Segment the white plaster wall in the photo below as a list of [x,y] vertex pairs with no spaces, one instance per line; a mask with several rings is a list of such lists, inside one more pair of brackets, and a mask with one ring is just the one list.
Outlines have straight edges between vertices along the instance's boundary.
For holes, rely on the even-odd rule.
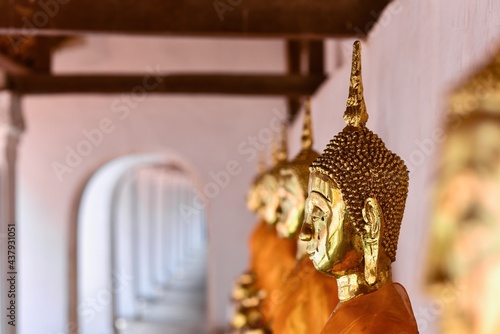
[[[478,64],[486,60],[500,43],[500,2],[493,0],[478,1],[460,0],[439,1],[427,0],[402,0],[394,2],[381,19],[380,24],[363,44],[363,57],[362,61],[366,101],[370,118],[367,125],[382,137],[388,147],[405,159],[410,169],[410,188],[394,271],[395,280],[403,283],[410,295],[421,334],[437,332],[435,325],[440,313],[440,306],[445,302],[453,302],[453,298],[442,298],[427,299],[422,291],[422,277],[425,267],[429,201],[432,184],[432,173],[437,155],[440,140],[434,134],[442,128],[441,118],[444,114],[445,95]],[[322,152],[329,140],[344,127],[343,115],[348,92],[352,41],[330,41],[327,50],[328,69],[331,77],[312,101],[315,136],[315,148]],[[297,153],[301,121],[300,117],[290,133],[293,152]]]
[[[112,110],[112,104],[122,96],[85,95],[29,97],[24,100],[23,105],[27,126],[19,151],[19,227],[20,267],[19,334],[49,334],[62,333],[67,322],[68,260],[68,240],[72,210],[75,206],[76,197],[87,179],[99,166],[121,154],[143,151],[167,151],[176,153],[186,161],[198,177],[201,188],[212,180],[209,173],[225,170],[228,161],[236,160],[241,168],[239,174],[231,177],[228,185],[220,189],[218,195],[209,201],[207,220],[210,246],[209,297],[209,320],[212,327],[225,325],[225,311],[233,278],[246,267],[247,259],[246,239],[255,221],[255,217],[246,210],[244,196],[256,169],[256,160],[247,161],[248,156],[238,152],[238,145],[268,126],[275,107],[284,111],[284,100],[280,98],[252,98],[217,96],[161,96],[149,95],[132,109],[129,116],[122,120]],[[151,38],[140,42],[138,38],[92,37],[83,44],[57,54],[54,66],[57,72],[86,71],[117,71],[125,69],[142,74],[147,66],[164,70],[278,72],[285,70],[283,42],[251,40],[244,41]],[[103,135],[102,141],[68,173],[59,180],[51,165],[55,161],[65,163],[68,146],[74,149],[86,138],[81,131],[97,128],[104,118],[108,118],[113,130]]]

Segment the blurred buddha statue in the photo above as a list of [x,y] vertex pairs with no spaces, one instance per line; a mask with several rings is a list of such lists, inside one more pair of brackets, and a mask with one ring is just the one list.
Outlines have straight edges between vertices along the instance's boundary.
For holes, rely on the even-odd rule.
[[264,322],[263,315],[260,309],[260,307],[262,300],[261,296],[257,293],[255,295],[242,299],[240,303],[236,305],[236,309],[232,319],[232,322],[233,334],[254,333],[268,333],[269,331],[264,325],[263,327]]
[[[443,307],[441,315],[441,333],[466,334],[487,334],[500,333],[500,283],[500,143],[500,51],[492,61],[474,75],[451,96],[451,106],[447,122],[437,175],[433,205],[430,248],[426,283],[434,297],[439,299]],[[444,291],[455,290],[446,297]]]
[[258,170],[256,175],[251,185],[246,197],[247,207],[250,211],[257,214],[263,205],[261,190],[261,182],[260,182],[264,175],[266,171],[266,163],[265,159],[266,151],[264,150],[259,153]]
[[308,242],[307,251],[316,269],[324,274],[337,278],[339,303],[328,320],[321,333],[405,333],[410,334],[419,333],[409,298],[403,286],[392,282],[391,262],[395,261],[397,244],[408,191],[408,170],[401,158],[387,149],[382,140],[365,126],[368,116],[364,100],[361,76],[361,45],[357,40],[354,45],[349,95],[344,116],[347,126],[332,139],[322,155],[313,162],[310,168],[309,193],[305,206],[305,217],[300,238]]
[[[250,237],[249,243],[250,257],[250,272],[252,279],[252,284],[255,279],[255,269],[259,260],[260,253],[264,248],[262,245],[266,244],[267,239],[273,236],[273,231],[269,227],[263,217],[259,215],[259,221],[257,224]],[[259,165],[258,174],[252,183],[247,198],[247,205],[250,211],[259,214],[262,210],[265,204],[263,199],[264,195],[264,188],[262,182],[267,170],[265,160],[265,150],[260,154],[259,161]]]
[[276,156],[278,161],[275,166],[268,171],[262,180],[263,186],[266,190],[264,198],[264,202],[267,207],[263,211],[264,220],[268,223],[273,232],[272,237],[266,240],[266,244],[262,245],[261,259],[258,260],[257,266],[258,268],[257,279],[260,285],[266,293],[266,297],[260,305],[260,309],[263,315],[265,327],[269,327],[272,321],[277,304],[271,293],[280,287],[285,281],[296,261],[297,244],[295,240],[280,238],[276,230],[276,224],[281,214],[280,201],[278,190],[279,186],[280,172],[288,165],[287,158],[287,128],[284,124],[281,136],[281,144]]
[[[258,310],[258,306],[261,300],[265,297],[265,293],[259,285],[257,281],[256,272],[256,265],[259,261],[259,256],[266,243],[266,239],[273,236],[273,231],[263,219],[260,219],[252,233],[249,241],[250,255],[250,266],[248,271],[239,276],[236,280],[232,292],[232,299],[235,304],[235,312],[232,319],[232,325],[236,333],[245,332],[246,328],[258,326],[263,323],[262,316]],[[265,151],[261,151],[259,157],[258,168],[258,172],[251,185],[247,195],[247,206],[250,211],[257,213],[263,205],[261,180],[266,171],[265,155]]]
[[306,101],[302,141],[302,148],[299,153],[281,173],[279,193],[280,197],[281,216],[277,225],[277,230],[280,237],[297,240],[297,263],[284,284],[278,288],[279,297],[273,324],[273,333],[319,334],[325,323],[338,302],[336,281],[316,271],[306,252],[306,243],[298,238],[304,217],[304,208],[308,190],[309,166],[319,155],[312,147],[313,141],[310,101]]
[[276,195],[278,190],[278,181],[277,176],[282,168],[287,164],[287,143],[286,135],[287,129],[284,123],[279,144],[277,145],[273,143],[275,146],[273,150],[273,165],[269,170],[262,174],[262,176],[259,181],[259,192],[262,203],[258,210],[258,214],[264,221],[273,226],[277,221],[279,214],[278,207],[279,209],[279,199]]
[[276,231],[275,224],[280,214],[278,192],[278,177],[281,170],[287,163],[286,126],[284,126],[281,136],[281,144],[273,153],[273,166],[262,174],[255,180],[248,197],[248,203],[249,208],[256,211],[262,220],[252,234],[250,239],[251,263],[250,277],[241,276],[239,281],[253,281],[245,287],[237,284],[233,292],[233,299],[239,299],[240,304],[233,320],[233,327],[238,324],[242,333],[257,332],[267,332],[274,309],[274,303],[266,302],[269,291],[273,290],[288,274],[295,263],[296,243],[292,241],[278,238]]
[[302,148],[298,155],[283,168],[281,169],[278,181],[279,182],[278,197],[281,213],[277,225],[278,235],[283,238],[292,238],[297,239],[302,225],[304,205],[307,194],[307,187],[309,175],[309,166],[319,155],[312,147],[313,143],[312,124],[311,116],[310,101],[308,100],[306,104],[301,142]]

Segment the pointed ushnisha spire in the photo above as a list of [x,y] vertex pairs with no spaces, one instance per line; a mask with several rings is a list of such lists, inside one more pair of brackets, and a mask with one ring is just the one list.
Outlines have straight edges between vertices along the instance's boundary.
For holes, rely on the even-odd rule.
[[286,161],[288,157],[287,138],[287,128],[286,121],[284,121],[282,126],[281,139],[281,144],[277,151],[277,155],[276,155],[278,163],[279,162],[284,162]]
[[363,95],[363,87],[361,69],[361,44],[359,41],[355,41],[353,47],[352,65],[351,72],[349,94],[346,110],[344,114],[344,119],[348,125],[355,127],[364,127],[368,119],[368,115]]
[[302,144],[302,149],[311,149],[313,144],[312,122],[311,117],[311,103],[309,98],[307,98],[305,105],[305,109],[304,120],[302,136],[301,140]]

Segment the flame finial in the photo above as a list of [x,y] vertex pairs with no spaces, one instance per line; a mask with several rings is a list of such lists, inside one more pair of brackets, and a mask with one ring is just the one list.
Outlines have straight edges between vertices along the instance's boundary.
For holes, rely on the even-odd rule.
[[288,157],[287,138],[287,125],[285,120],[282,125],[281,140],[281,144],[277,151],[277,153],[276,157],[278,162],[284,162],[286,161]]
[[302,149],[311,149],[313,144],[313,139],[311,109],[311,102],[309,98],[306,100],[305,107],[304,121],[301,142],[302,140]]
[[363,88],[361,68],[361,45],[360,41],[355,41],[353,47],[352,64],[350,81],[349,94],[347,102],[346,110],[344,114],[344,119],[349,126],[358,127],[366,126],[365,125],[368,119],[368,114],[367,112],[363,94]]

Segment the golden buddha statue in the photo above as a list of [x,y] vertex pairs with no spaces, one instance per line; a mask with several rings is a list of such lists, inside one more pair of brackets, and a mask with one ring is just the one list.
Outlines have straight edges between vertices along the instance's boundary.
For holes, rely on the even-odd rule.
[[259,153],[259,158],[258,165],[257,174],[252,182],[246,198],[247,207],[251,212],[258,213],[263,205],[261,190],[261,181],[267,169],[266,164],[265,157],[266,151],[264,150]]
[[280,237],[297,240],[297,262],[283,285],[270,294],[275,297],[277,305],[272,325],[273,333],[315,334],[319,334],[338,302],[336,281],[317,271],[306,253],[306,243],[298,239],[304,216],[304,207],[308,189],[309,169],[310,164],[320,155],[312,149],[313,140],[311,118],[310,102],[306,101],[301,152],[281,172],[279,193],[280,197],[281,216],[277,224],[277,230]]
[[[255,229],[253,230],[249,240],[250,260],[250,270],[253,280],[256,280],[255,269],[260,261],[260,254],[264,248],[268,238],[273,237],[273,231],[269,227],[263,217],[259,215],[259,221]],[[248,193],[247,200],[247,205],[249,210],[258,214],[260,213],[265,205],[264,198],[265,187],[262,181],[266,174],[265,155],[265,151],[260,154],[258,174],[254,180]]]
[[400,284],[392,282],[391,262],[395,261],[398,238],[408,190],[408,170],[401,158],[386,148],[382,140],[365,126],[368,116],[364,100],[361,76],[361,44],[357,40],[354,45],[349,95],[344,116],[347,126],[333,138],[321,156],[313,162],[310,168],[309,193],[305,206],[305,217],[300,238],[307,242],[307,252],[317,270],[336,279],[338,287],[338,297],[340,301],[328,320],[321,333],[419,333],[407,293]]
[[281,136],[281,141],[280,145],[276,145],[273,151],[273,166],[265,173],[263,173],[259,183],[259,192],[262,203],[258,211],[259,216],[270,225],[274,225],[278,219],[279,197],[276,196],[278,189],[278,176],[281,170],[287,163],[287,141],[286,137],[287,128],[285,124],[283,126]]
[[[259,285],[257,280],[256,267],[260,260],[260,254],[264,247],[267,238],[273,236],[273,231],[263,219],[260,219],[255,229],[253,230],[249,240],[250,256],[250,266],[248,271],[239,276],[236,280],[232,292],[232,298],[235,305],[235,312],[232,319],[232,326],[235,333],[246,332],[248,328],[258,327],[263,323],[261,313],[258,309],[258,305],[265,296],[265,293]],[[262,187],[261,180],[266,171],[265,160],[265,151],[262,151],[259,157],[258,172],[252,183],[247,195],[247,206],[250,211],[258,213],[264,203],[262,200]]]
[[309,165],[320,155],[312,149],[313,142],[311,112],[309,99],[306,104],[301,142],[302,148],[298,155],[283,168],[281,169],[278,181],[279,185],[278,196],[281,214],[276,226],[279,236],[283,238],[297,238],[298,233],[302,224],[304,206],[307,193],[307,186],[309,174]]
[[263,188],[267,189],[264,198],[264,202],[267,207],[263,210],[264,214],[264,219],[272,230],[272,235],[266,240],[266,244],[260,246],[264,248],[261,253],[262,258],[258,260],[257,280],[267,296],[260,305],[260,309],[263,314],[265,326],[269,326],[273,317],[276,305],[270,293],[283,284],[291,270],[295,264],[297,244],[294,240],[281,238],[277,235],[276,224],[280,216],[280,200],[278,192],[280,174],[283,168],[288,165],[287,161],[286,126],[284,125],[281,137],[281,145],[277,155],[277,164],[262,178]]
[[500,333],[500,305],[497,300],[500,295],[500,286],[498,279],[500,272],[500,209],[498,203],[500,196],[500,49],[494,58],[451,94],[450,101],[450,113],[447,118],[438,168],[432,214],[431,237],[426,284],[434,298],[439,301],[442,308],[440,315],[441,332],[447,334],[493,334]]
[[238,328],[240,332],[259,331],[266,332],[274,309],[271,303],[263,302],[269,299],[265,298],[273,288],[280,284],[282,277],[287,275],[295,261],[296,244],[287,240],[281,240],[276,233],[275,224],[279,215],[279,200],[277,191],[279,171],[286,165],[287,154],[286,137],[286,129],[284,125],[281,137],[281,145],[273,152],[274,166],[256,178],[249,193],[247,203],[250,209],[256,211],[262,219],[252,234],[250,240],[251,262],[251,271],[245,275],[251,275],[252,278],[244,275],[240,277],[239,281],[253,282],[245,286],[237,283],[233,293],[233,298],[239,302],[232,326]]

